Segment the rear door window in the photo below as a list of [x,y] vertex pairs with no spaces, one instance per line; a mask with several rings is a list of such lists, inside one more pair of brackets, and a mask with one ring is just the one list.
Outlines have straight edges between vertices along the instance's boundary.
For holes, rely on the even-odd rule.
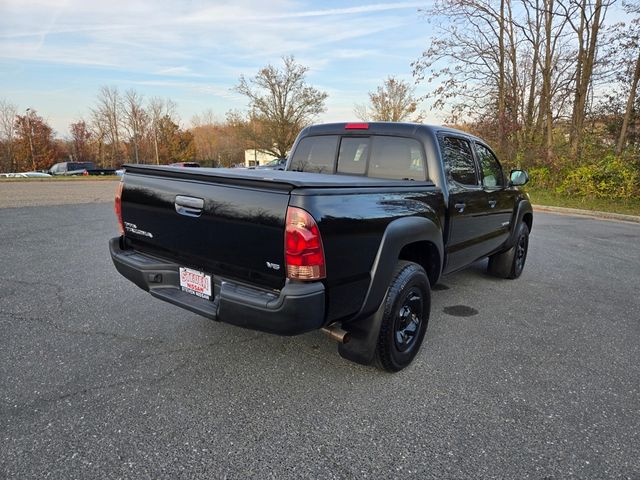
[[439,138],[439,141],[445,167],[451,180],[462,185],[474,186],[478,185],[478,177],[471,147],[468,141],[464,139],[455,137],[444,136]]
[[340,144],[340,148],[338,157],[337,172],[342,174],[361,175],[365,175],[370,141],[368,137],[343,137]]
[[338,136],[333,135],[331,136],[312,136],[303,138],[299,143],[295,150],[289,170],[317,173],[333,173],[336,155],[338,140]]
[[401,180],[417,180],[422,181],[426,180],[425,160],[421,145],[417,140],[409,138],[386,136],[374,136],[372,142],[372,149],[369,163],[368,176],[375,178]]
[[483,186],[490,188],[504,186],[504,179],[502,169],[497,159],[491,151],[484,145],[477,143],[476,142],[475,147],[482,175]]

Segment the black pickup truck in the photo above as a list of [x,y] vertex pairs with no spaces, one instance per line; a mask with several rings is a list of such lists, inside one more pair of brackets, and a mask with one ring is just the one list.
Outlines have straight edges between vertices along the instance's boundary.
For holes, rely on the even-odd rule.
[[285,171],[226,169],[183,169],[155,166],[128,165],[114,203],[122,235],[110,240],[110,252],[117,270],[129,280],[158,298],[214,320],[281,335],[296,335],[320,328],[337,341],[341,356],[364,365],[374,362],[383,369],[395,372],[407,366],[414,358],[424,338],[430,311],[430,291],[443,275],[463,268],[484,257],[489,257],[489,272],[504,278],[518,278],[525,264],[533,214],[528,196],[517,187],[527,182],[527,173],[516,169],[506,177],[494,153],[481,139],[453,129],[416,124],[389,123],[321,124],[303,129],[293,146]]

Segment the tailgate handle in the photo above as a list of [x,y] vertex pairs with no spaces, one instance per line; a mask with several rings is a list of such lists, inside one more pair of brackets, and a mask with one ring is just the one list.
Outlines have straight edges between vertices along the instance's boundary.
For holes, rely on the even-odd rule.
[[195,217],[199,217],[202,213],[204,205],[204,200],[200,198],[192,197],[188,196],[178,195],[175,199],[175,209],[177,213],[182,215]]

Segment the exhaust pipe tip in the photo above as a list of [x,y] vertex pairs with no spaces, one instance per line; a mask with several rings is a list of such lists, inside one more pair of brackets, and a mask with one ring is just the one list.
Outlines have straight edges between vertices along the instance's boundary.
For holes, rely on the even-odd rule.
[[325,327],[320,330],[326,335],[333,340],[339,342],[337,343],[345,344],[349,342],[351,338],[351,333],[337,326],[331,326]]

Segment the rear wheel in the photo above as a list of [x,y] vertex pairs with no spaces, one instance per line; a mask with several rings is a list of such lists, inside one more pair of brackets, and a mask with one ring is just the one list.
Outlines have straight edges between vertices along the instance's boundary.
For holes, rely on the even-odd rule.
[[527,225],[523,222],[521,222],[516,233],[516,241],[513,247],[505,252],[499,253],[489,257],[488,272],[493,275],[502,278],[513,279],[518,278],[522,273],[527,258],[529,238],[529,230]]
[[385,370],[393,372],[401,370],[410,364],[416,355],[423,341],[428,322],[430,310],[430,287],[428,278],[423,268],[417,264],[410,262],[400,261],[396,269],[384,300],[384,311],[376,348],[375,357],[377,366]]

